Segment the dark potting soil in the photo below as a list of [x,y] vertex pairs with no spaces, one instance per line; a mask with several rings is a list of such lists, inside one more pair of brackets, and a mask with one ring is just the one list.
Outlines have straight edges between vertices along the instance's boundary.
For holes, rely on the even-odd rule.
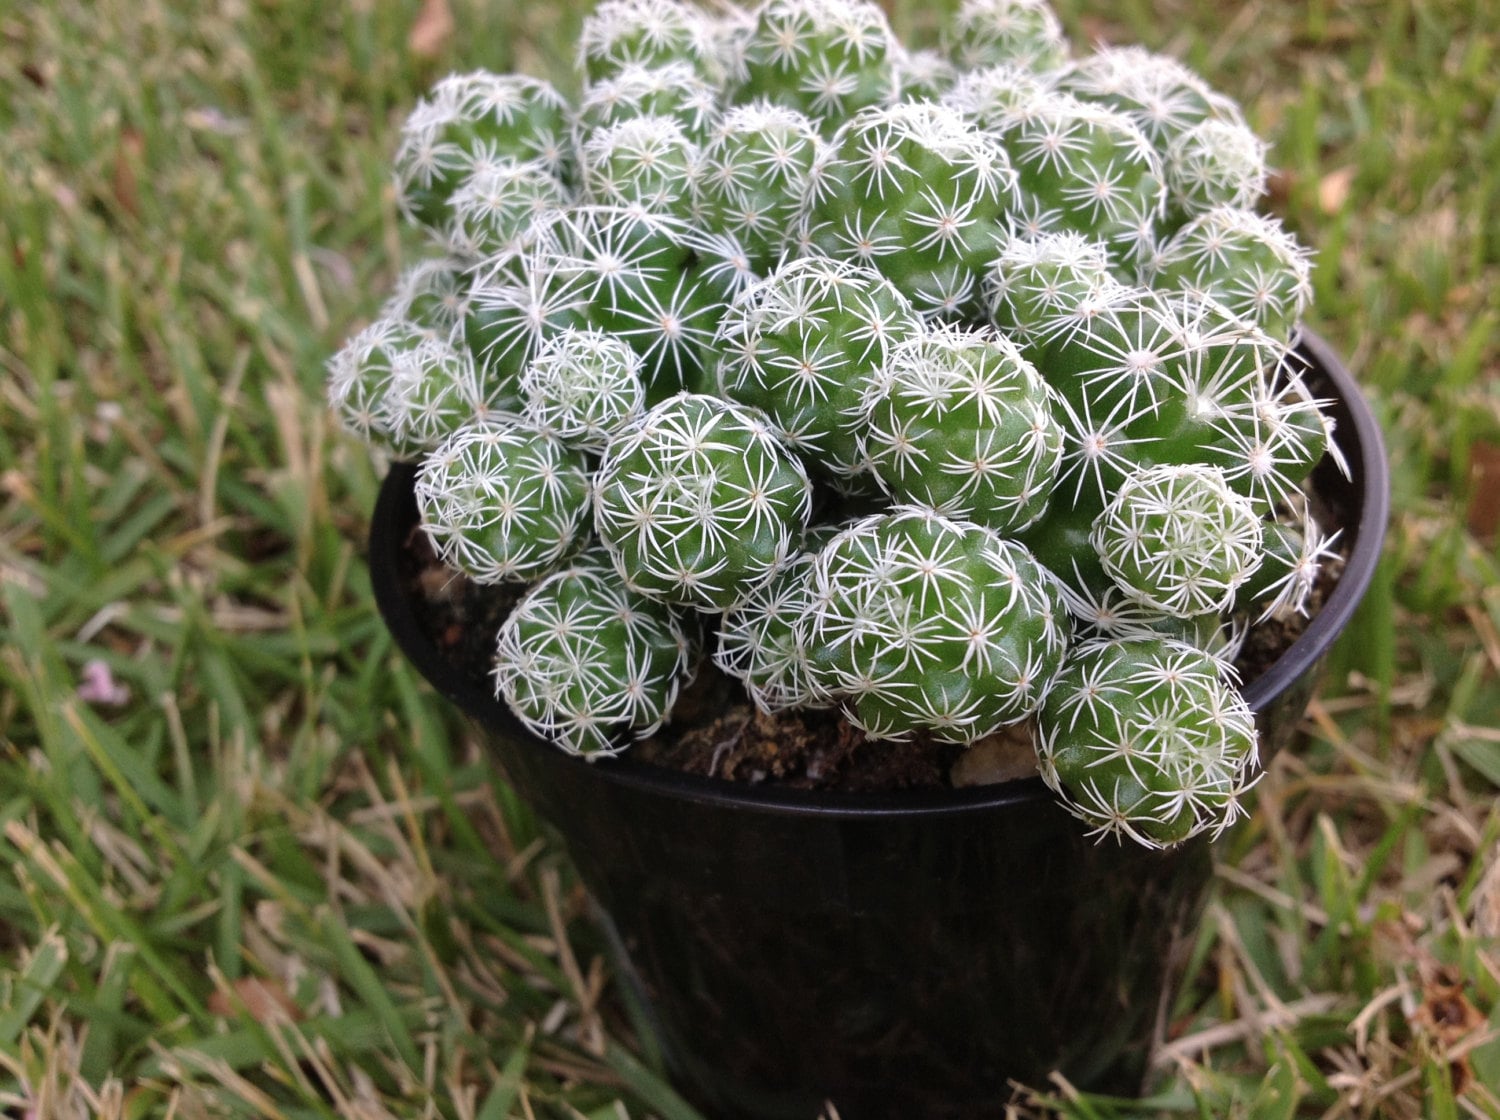
[[[966,748],[918,737],[902,742],[869,740],[834,711],[794,711],[769,715],[758,710],[737,686],[705,657],[696,677],[679,698],[671,722],[652,737],[629,748],[634,760],[686,772],[752,783],[772,783],[788,788],[869,792],[979,784],[1025,776],[1036,772],[1027,729],[1009,730]],[[414,527],[401,552],[401,577],[424,610],[415,611],[419,628],[445,659],[454,675],[486,691],[493,689],[491,671],[498,629],[525,591],[524,585],[481,585],[442,564],[420,527]],[[1343,567],[1342,555],[1322,564],[1306,615],[1269,620],[1252,628],[1235,663],[1242,682],[1254,680],[1296,640],[1336,584]]]

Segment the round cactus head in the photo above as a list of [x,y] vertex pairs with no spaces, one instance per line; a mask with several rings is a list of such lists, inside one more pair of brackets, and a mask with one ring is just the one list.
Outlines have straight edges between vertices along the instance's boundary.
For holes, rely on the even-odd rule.
[[1059,87],[1085,100],[1096,101],[1127,115],[1144,133],[1158,152],[1165,152],[1172,141],[1184,131],[1209,118],[1241,122],[1239,111],[1231,100],[1212,90],[1200,77],[1177,60],[1134,46],[1104,48],[1065,67],[1057,77]]
[[438,83],[406,120],[395,160],[395,183],[400,207],[408,219],[442,235],[450,220],[449,200],[475,171],[505,163],[535,162],[552,175],[565,179],[569,156],[567,103],[548,82],[518,75],[498,75],[479,71],[451,76]]
[[942,742],[969,743],[1028,716],[1042,700],[1061,663],[1066,641],[1063,605],[1052,580],[1023,547],[973,523],[945,517],[923,507],[899,506],[861,520],[837,534],[816,556],[813,574],[814,606],[807,618],[807,657],[815,690],[840,700],[847,717],[874,738],[902,738],[921,731]]
[[425,259],[401,272],[391,295],[381,309],[380,318],[402,320],[455,345],[461,345],[463,321],[467,313],[467,302],[472,280],[465,274],[469,263],[451,256]]
[[1248,209],[1254,206],[1265,190],[1267,177],[1266,154],[1268,146],[1247,127],[1234,121],[1208,119],[1184,131],[1169,144],[1163,159],[1168,195],[1168,225],[1177,229],[1187,221],[1220,206]]
[[768,713],[797,708],[817,707],[827,705],[814,689],[808,671],[806,619],[814,604],[812,580],[813,558],[809,553],[796,553],[780,566],[769,580],[753,589],[739,604],[724,613],[719,626],[719,644],[714,656],[715,664],[728,675],[740,680],[757,707]]
[[658,404],[608,445],[595,480],[595,527],[624,579],[636,591],[707,612],[723,611],[735,605],[785,561],[811,514],[811,487],[801,463],[783,446],[758,411],[713,397],[683,393]]
[[610,77],[590,85],[581,96],[575,120],[574,135],[575,146],[581,146],[595,133],[629,119],[646,116],[665,117],[676,122],[688,138],[700,144],[706,140],[720,113],[715,91],[689,63],[678,61],[658,66],[628,64]]
[[997,112],[991,130],[1004,146],[1019,177],[1022,206],[1012,223],[1026,234],[1070,229],[1105,245],[1113,267],[1123,275],[1133,275],[1154,251],[1156,226],[1164,213],[1165,193],[1160,159],[1146,138],[1127,116],[1061,93],[1047,91],[1018,101],[1012,109]]
[[538,583],[508,616],[499,633],[494,672],[497,692],[526,727],[570,753],[595,758],[619,753],[631,738],[649,737],[668,717],[682,685],[690,678],[698,655],[692,632],[668,607],[623,588],[607,560],[592,551],[575,566]]
[[692,67],[713,85],[720,79],[712,22],[701,10],[680,0],[604,0],[583,20],[578,45],[578,67],[589,85],[606,81],[632,66],[654,68],[680,62]]
[[1169,616],[1185,618],[1229,611],[1239,590],[1262,561],[1262,522],[1250,501],[1234,493],[1217,468],[1200,466],[1164,466],[1144,469],[1130,475],[1094,524],[1091,541],[1104,567],[1126,595]]
[[1003,337],[948,328],[935,330],[896,346],[884,368],[868,387],[864,404],[869,423],[864,438],[868,462],[896,501],[919,504],[1008,533],[1023,528],[1040,517],[1057,480],[1062,454],[1062,432],[1052,412],[1051,394],[1031,364]]
[[963,0],[945,36],[950,55],[960,67],[970,70],[1002,64],[1012,64],[1039,71],[1057,68],[1067,60],[1069,51],[1060,22],[1045,0]]
[[923,330],[917,313],[893,285],[871,269],[818,256],[789,261],[764,281],[746,290],[727,311],[720,328],[719,388],[723,395],[763,410],[780,436],[821,476],[850,485],[868,470],[858,435],[863,424],[863,387],[885,364],[893,347]]
[[1150,847],[1165,847],[1202,832],[1219,833],[1243,812],[1238,798],[1247,786],[1258,750],[1253,716],[1238,691],[1222,679],[1220,663],[1208,653],[1171,639],[1131,638],[1086,642],[1071,651],[1039,714],[1037,746],[1043,778],[1073,814],[1092,826],[1096,834],[1130,838]]
[[1004,152],[992,139],[970,127],[956,108],[923,101],[867,110],[850,120],[831,141],[829,157],[813,172],[806,240],[811,251],[875,268],[888,278],[924,316],[953,319],[982,314],[980,278],[1004,244],[1008,214],[1017,209],[1016,177]]
[[458,430],[424,459],[414,487],[423,528],[443,561],[481,583],[536,580],[546,575],[576,550],[586,538],[589,508],[588,466],[581,452],[569,450],[553,436],[525,426],[513,417],[469,425]]
[[945,55],[933,50],[900,50],[893,57],[891,102],[938,101],[949,91],[958,79],[958,70]]
[[735,61],[732,100],[740,104],[762,99],[800,111],[830,132],[859,109],[888,102],[893,90],[893,64],[898,45],[882,9],[868,0],[767,0],[757,9],[755,26],[740,43],[740,53]]
[[1312,298],[1310,254],[1275,220],[1238,207],[1219,206],[1200,215],[1179,230],[1160,249],[1152,265],[1151,282],[1159,288],[1188,291],[1215,300],[1232,312],[1280,339],[1289,339]]
[[728,110],[704,149],[694,182],[695,216],[705,229],[732,235],[745,250],[754,269],[769,272],[785,254],[801,221],[811,170],[823,146],[813,122],[797,110],[758,101]]
[[398,356],[417,347],[435,336],[432,332],[400,317],[383,317],[368,326],[346,342],[327,363],[327,392],[329,404],[345,429],[366,442],[377,445],[388,445],[392,438],[392,417],[390,411],[390,396],[399,366]]
[[437,338],[426,338],[416,346],[393,354],[391,379],[384,405],[391,449],[401,456],[413,458],[432,450],[462,426],[485,419],[507,407],[508,397],[481,377],[469,353]]
[[537,224],[548,212],[560,210],[571,202],[571,194],[554,175],[537,163],[517,164],[504,162],[476,169],[454,193],[449,202],[451,216],[444,238],[449,253],[472,264],[501,256],[510,256],[524,251]]
[[1075,311],[1087,299],[1114,283],[1105,249],[1100,243],[1073,230],[1010,238],[985,277],[985,301],[994,324],[1029,351],[1038,344],[1041,327]]
[[641,376],[642,359],[624,341],[600,331],[567,329],[545,343],[522,375],[521,389],[525,402],[524,418],[541,430],[553,434],[564,443],[600,455],[611,438],[628,426],[644,409],[645,391]]
[[675,120],[663,116],[631,117],[593,133],[580,149],[583,186],[590,201],[600,206],[639,207],[649,213],[687,220],[692,214],[692,184],[700,150]]

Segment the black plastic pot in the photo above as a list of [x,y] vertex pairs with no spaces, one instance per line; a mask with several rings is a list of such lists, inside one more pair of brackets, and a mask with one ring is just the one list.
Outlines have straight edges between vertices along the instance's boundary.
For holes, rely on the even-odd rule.
[[[1212,861],[1203,841],[1167,853],[1091,842],[1038,779],[967,789],[877,795],[775,790],[692,776],[620,759],[589,764],[531,737],[489,693],[455,677],[413,620],[415,605],[398,575],[398,555],[416,520],[410,466],[396,466],[384,484],[372,527],[370,561],[377,599],[396,640],[422,673],[479,725],[514,786],[558,832],[613,933],[621,974],[643,994],[677,1083],[712,1119],[812,1120],[828,1100],[849,1120],[999,1117],[1012,1079],[1040,1085],[1055,1068],[1081,1087],[1129,1094],[1139,1091],[1157,1016],[1206,897]],[[1341,580],[1307,630],[1274,666],[1246,689],[1268,751],[1289,739],[1305,708],[1327,649],[1349,620],[1374,573],[1387,519],[1388,475],[1379,431],[1349,374],[1323,341],[1309,335],[1302,343],[1315,393],[1335,399],[1336,440],[1354,474],[1347,480],[1326,460],[1315,473],[1314,487],[1343,520],[1343,541],[1351,550]]]

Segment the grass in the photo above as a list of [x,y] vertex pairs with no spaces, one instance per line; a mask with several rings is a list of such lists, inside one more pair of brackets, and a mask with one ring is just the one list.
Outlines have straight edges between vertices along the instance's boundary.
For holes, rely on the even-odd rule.
[[[374,614],[360,543],[379,472],[322,412],[322,361],[382,300],[403,243],[386,174],[396,125],[428,83],[449,69],[481,65],[560,75],[577,10],[451,0],[458,32],[431,58],[410,49],[417,1],[355,4],[44,0],[0,10],[0,811],[0,1109],[36,1117],[692,1117],[633,1030],[580,889],[536,821],[487,771],[475,742],[395,654]],[[1377,582],[1307,718],[1305,749],[1280,757],[1259,787],[1256,814],[1221,846],[1217,887],[1162,1051],[1159,1095],[1134,1104],[1086,1097],[1060,1081],[1017,1094],[1017,1116],[1500,1117],[1500,552],[1500,34],[1483,2],[1196,5],[1135,0],[1115,7],[1062,6],[1075,36],[1140,41],[1183,57],[1244,102],[1281,168],[1272,204],[1319,253],[1315,323],[1351,360],[1383,419],[1395,468],[1395,519]],[[911,39],[931,34],[935,13],[914,3],[894,15]],[[129,696],[86,698],[95,660]]]

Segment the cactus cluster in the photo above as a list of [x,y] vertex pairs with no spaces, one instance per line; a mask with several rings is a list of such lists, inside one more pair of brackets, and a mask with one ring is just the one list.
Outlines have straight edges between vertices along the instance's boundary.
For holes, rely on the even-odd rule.
[[329,402],[351,432],[394,455],[422,460],[416,489],[423,524],[443,561],[478,581],[531,584],[498,637],[496,689],[524,723],[570,752],[599,758],[658,728],[704,657],[739,681],[760,708],[834,707],[871,737],[971,743],[1024,720],[1034,724],[1040,774],[1095,831],[1159,846],[1225,827],[1254,775],[1256,736],[1230,667],[1244,629],[1269,616],[1302,613],[1331,543],[1311,516],[1303,482],[1330,445],[1330,425],[1301,379],[1292,342],[1310,298],[1309,255],[1286,230],[1253,210],[1266,182],[1266,150],[1234,104],[1176,61],[1132,47],[1075,56],[1046,0],[964,0],[937,50],[909,50],[872,0],[764,0],[753,12],[674,0],[603,0],[580,31],[575,103],[541,79],[471,72],[441,80],[403,127],[394,176],[401,211],[432,252],[403,276],[379,318],[329,362]]

